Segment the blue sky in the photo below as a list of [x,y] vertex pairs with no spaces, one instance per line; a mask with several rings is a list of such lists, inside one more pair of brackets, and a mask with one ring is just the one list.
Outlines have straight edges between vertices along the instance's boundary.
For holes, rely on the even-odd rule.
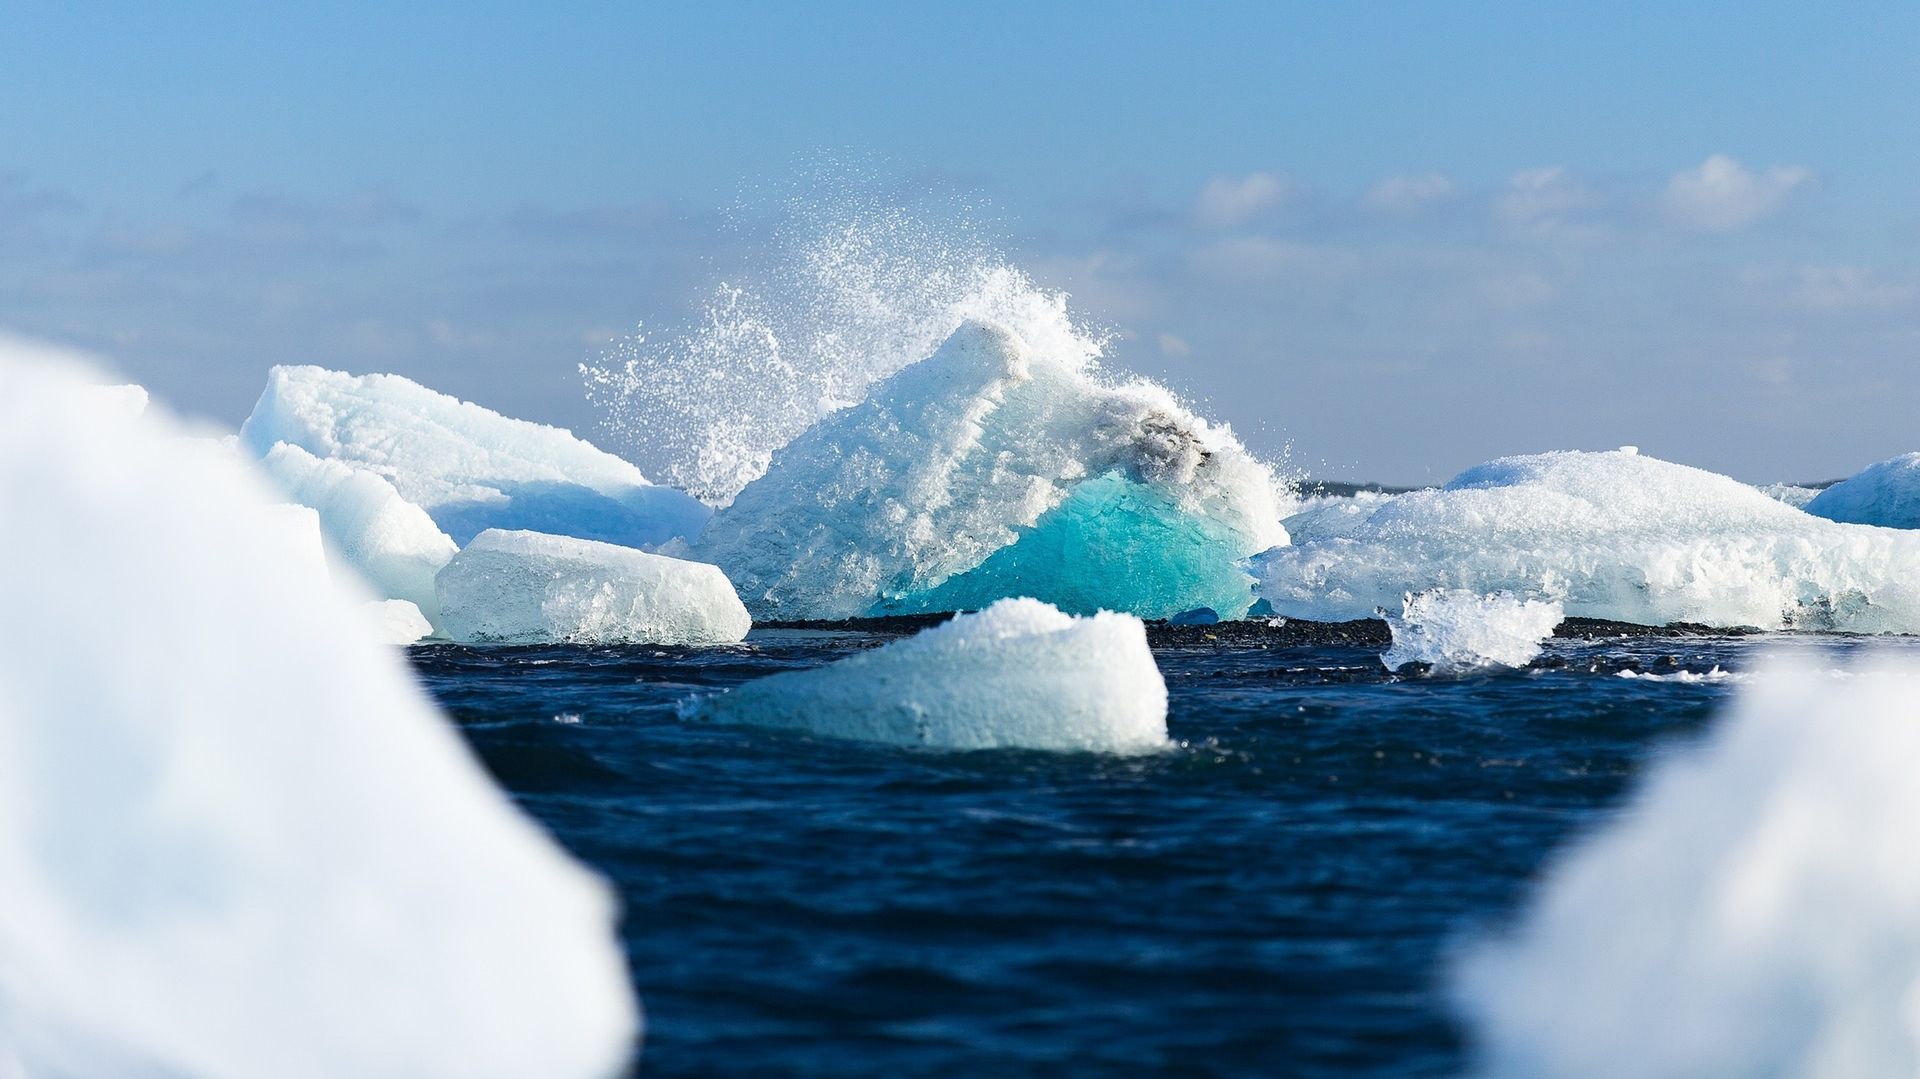
[[97,349],[187,409],[238,422],[272,362],[400,371],[507,411],[591,430],[576,366],[627,327],[690,318],[717,279],[753,266],[757,231],[725,213],[758,185],[788,186],[822,155],[850,155],[910,200],[924,187],[979,199],[1007,256],[1117,335],[1114,362],[1164,379],[1260,447],[1324,475],[1432,481],[1498,453],[1623,444],[1756,480],[1831,477],[1920,443],[1920,89],[1920,5],[1906,4],[1102,4],[565,6],[6,5],[0,8],[0,325]]

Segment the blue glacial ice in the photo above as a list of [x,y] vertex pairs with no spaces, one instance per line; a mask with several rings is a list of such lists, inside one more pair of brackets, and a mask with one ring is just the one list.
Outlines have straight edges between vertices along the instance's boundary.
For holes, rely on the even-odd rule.
[[1444,487],[1384,498],[1363,519],[1345,519],[1317,540],[1266,552],[1252,560],[1260,593],[1280,615],[1329,620],[1364,617],[1378,607],[1397,607],[1406,593],[1449,587],[1484,594],[1500,591],[1561,603],[1567,614],[1657,625],[1681,620],[1719,626],[1874,632],[1920,632],[1920,533],[1823,521],[1726,477],[1624,451],[1560,452],[1501,459],[1464,472]]
[[696,702],[688,711],[693,718],[799,730],[821,736],[954,750],[1004,748],[1135,753],[1167,748],[1167,692],[1138,618],[1105,612],[1079,619],[1033,599],[1006,599],[898,641],[821,668],[773,675]]
[[1920,529],[1920,452],[1903,455],[1871,465],[1859,473],[1820,492],[1804,505],[1806,512],[1834,521],[1908,529]]
[[862,403],[826,417],[773,456],[769,468],[716,515],[694,552],[724,568],[759,617],[822,618],[979,608],[1005,596],[1028,595],[1080,614],[1104,608],[1157,618],[1205,606],[1234,619],[1252,604],[1251,580],[1236,562],[1285,540],[1276,478],[1224,429],[1210,426],[1151,383],[1109,384],[1095,377],[1086,355],[1066,348],[1038,349],[1004,326],[969,321],[931,356],[877,383]]
[[1477,1074],[1548,1079],[1723,1076],[1863,1077],[1920,1075],[1914,1008],[1920,1003],[1920,867],[1910,840],[1920,813],[1920,667],[1888,657],[1843,675],[1780,659],[1741,689],[1732,713],[1709,730],[1704,743],[1657,762],[1629,806],[1557,860],[1513,932],[1476,943],[1456,972],[1455,993],[1481,1055]]
[[604,1077],[626,1066],[638,1022],[607,891],[500,793],[397,655],[368,632],[365,595],[317,574],[319,530],[313,510],[278,507],[270,482],[226,453],[207,452],[163,414],[115,415],[70,364],[0,339],[0,503],[18,526],[0,532],[0,756],[0,1072],[22,1075],[288,1077],[435,1075]]
[[598,542],[522,531],[487,530],[462,549],[437,576],[441,634],[455,641],[505,643],[624,643],[707,644],[737,642],[746,636],[752,622],[728,580],[716,567]]
[[241,431],[241,441],[258,457],[284,441],[320,458],[337,460],[382,477],[407,501],[424,509],[440,529],[461,545],[487,528],[524,529],[633,546],[656,545],[697,535],[711,511],[684,492],[650,484],[633,464],[600,450],[562,429],[507,417],[390,374],[355,376],[311,366],[273,368],[266,388]]

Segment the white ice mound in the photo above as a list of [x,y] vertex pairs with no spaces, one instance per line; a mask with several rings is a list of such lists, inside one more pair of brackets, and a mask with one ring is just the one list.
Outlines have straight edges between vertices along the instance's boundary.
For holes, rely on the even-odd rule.
[[1475,1029],[1484,1073],[1544,1079],[1724,1076],[1867,1077],[1920,1075],[1920,865],[1910,840],[1920,809],[1920,669],[1883,662],[1844,682],[1811,667],[1772,668],[1741,690],[1734,710],[1701,746],[1659,763],[1629,807],[1552,867],[1515,933],[1477,948],[1459,971],[1457,999]]
[[1436,589],[1404,597],[1401,614],[1381,611],[1391,630],[1392,644],[1381,658],[1388,670],[1397,670],[1411,663],[1426,663],[1435,674],[1460,674],[1497,667],[1522,668],[1538,656],[1543,642],[1563,620],[1563,610],[1557,602],[1525,599],[1504,592],[1483,596],[1469,591]]
[[1235,562],[1285,539],[1273,475],[1225,432],[1189,414],[1164,390],[1148,384],[1109,387],[1092,378],[1083,355],[1041,353],[1004,328],[969,321],[930,357],[876,384],[865,402],[827,417],[774,456],[770,468],[716,515],[697,551],[725,568],[751,609],[764,617],[819,618],[978,608],[1004,596],[1029,595],[1081,614],[1109,608],[1157,618],[1204,606],[1237,618],[1251,605],[1250,580]]
[[264,478],[205,452],[160,416],[105,417],[81,378],[62,365],[20,356],[0,342],[0,503],[16,526],[0,529],[0,838],[0,1066],[24,1075],[253,1077],[613,1075],[631,1055],[636,1019],[607,891],[510,804],[414,681],[401,656],[372,639],[362,604],[306,567],[301,547]]
[[1825,489],[1803,505],[1806,512],[1835,521],[1907,529],[1920,529],[1920,451],[1873,464],[1852,477]]
[[390,482],[373,473],[335,460],[318,458],[297,446],[277,442],[263,458],[262,465],[289,498],[318,512],[320,527],[342,558],[383,598],[408,601],[431,621],[438,611],[434,590],[434,576],[456,554],[457,546],[422,509],[402,499]]
[[374,473],[391,483],[405,500],[424,509],[455,542],[463,544],[487,528],[526,529],[635,546],[697,536],[711,511],[683,492],[650,484],[632,464],[598,449],[565,430],[511,418],[434,391],[397,375],[353,376],[316,367],[274,367],[263,394],[241,432],[242,442],[262,457],[279,441],[295,445],[318,457],[334,459]]
[[701,644],[738,642],[746,636],[752,621],[725,575],[716,567],[603,543],[524,531],[487,530],[467,545],[437,577],[442,633],[455,641],[509,643],[630,643]]
[[145,388],[136,384],[99,385],[95,391],[101,405],[112,414],[124,418],[134,418],[144,414],[149,404],[149,394]]
[[432,636],[434,631],[430,622],[415,604],[401,599],[375,600],[366,605],[375,629],[376,638],[391,645],[408,645]]
[[697,702],[693,716],[759,726],[797,729],[821,736],[957,750],[1008,748],[1119,753],[1145,752],[1167,747],[1167,692],[1138,618],[1106,612],[1078,619],[1036,599],[1003,599],[976,613],[962,615],[908,638],[817,669],[776,674]]
[[1567,614],[1657,625],[1681,620],[1713,625],[1879,632],[1920,632],[1920,534],[1821,521],[1730,478],[1622,451],[1551,453],[1502,459],[1467,471],[1440,489],[1416,491],[1385,500],[1360,523],[1343,525],[1338,535],[1264,553],[1253,560],[1261,594],[1280,615],[1327,620],[1356,619],[1428,588],[1457,588],[1484,594],[1500,591],[1560,602]]

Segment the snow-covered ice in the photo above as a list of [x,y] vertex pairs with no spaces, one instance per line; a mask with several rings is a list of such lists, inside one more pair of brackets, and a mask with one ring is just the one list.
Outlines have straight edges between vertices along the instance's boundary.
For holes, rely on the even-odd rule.
[[979,608],[999,598],[1027,594],[1080,614],[1108,608],[1157,618],[1204,606],[1237,618],[1252,604],[1251,582],[1237,561],[1286,539],[1274,476],[1223,429],[1211,427],[1152,384],[1107,385],[1093,378],[1086,355],[1070,350],[1039,350],[1005,327],[968,321],[931,356],[876,384],[863,403],[828,416],[774,455],[769,469],[717,514],[695,550],[725,568],[751,609],[763,617],[812,618]]
[[241,439],[256,455],[265,456],[276,443],[290,443],[317,457],[337,460],[373,473],[391,483],[403,499],[422,508],[458,544],[489,528],[527,529],[637,547],[696,537],[711,511],[681,491],[650,484],[634,465],[596,448],[566,430],[511,418],[432,390],[394,374],[356,376],[309,366],[273,368],[264,392],[241,431]]
[[[318,529],[311,510],[281,513],[267,479],[198,448],[162,415],[109,416],[71,365],[0,342],[0,503],[17,526],[0,535],[0,787],[0,1059],[27,1075],[255,1076],[611,1076],[630,1056],[637,1018],[614,929],[612,897],[499,792],[413,679],[402,657],[368,633],[365,600],[309,571]],[[313,541],[286,527],[304,515]]]
[[320,528],[339,554],[380,596],[409,602],[431,621],[439,611],[434,593],[434,577],[459,549],[422,509],[404,500],[387,480],[369,471],[335,460],[318,458],[297,446],[278,442],[265,455],[261,464],[289,498],[318,512]]
[[1803,505],[1808,513],[1835,521],[1907,529],[1920,529],[1920,451],[1875,463],[1854,476],[1826,488]]
[[1506,458],[1468,470],[1440,489],[1418,491],[1383,500],[1366,518],[1318,541],[1277,548],[1253,559],[1259,591],[1280,615],[1327,620],[1362,618],[1378,607],[1397,606],[1405,594],[1438,587],[1489,593],[1500,591],[1559,602],[1567,614],[1658,625],[1681,620],[1723,626],[1876,632],[1920,632],[1920,533],[1822,521],[1729,478],[1624,451],[1552,453]]
[[1411,663],[1426,663],[1435,674],[1457,674],[1497,667],[1517,668],[1527,665],[1541,652],[1541,646],[1563,619],[1563,610],[1557,602],[1521,598],[1505,592],[1482,596],[1471,591],[1435,589],[1404,597],[1401,612],[1379,611],[1389,625],[1393,642],[1381,658],[1388,670],[1397,670]]
[[437,585],[443,634],[455,641],[513,643],[547,642],[701,644],[738,642],[747,634],[752,621],[726,577],[717,567],[598,542],[523,531],[487,530],[473,540],[438,574]]
[[1542,1079],[1723,1076],[1871,1077],[1920,1075],[1920,865],[1911,843],[1920,806],[1920,667],[1883,658],[1844,682],[1811,665],[1778,663],[1741,688],[1733,711],[1696,746],[1658,763],[1629,807],[1557,861],[1513,933],[1479,945],[1460,968],[1456,994],[1474,1032],[1484,1074]]
[[1006,748],[1134,753],[1167,747],[1167,692],[1138,618],[1105,612],[1077,619],[1035,599],[1003,599],[978,612],[959,616],[916,635],[817,669],[776,674],[697,702],[689,711],[695,717],[762,726],[792,728],[823,736],[959,750]]

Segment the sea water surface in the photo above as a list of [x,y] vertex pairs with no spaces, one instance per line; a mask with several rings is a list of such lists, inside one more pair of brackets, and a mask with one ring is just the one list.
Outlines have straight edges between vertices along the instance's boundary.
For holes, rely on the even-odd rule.
[[[1618,807],[1649,760],[1697,737],[1770,644],[1768,637],[1643,635],[1555,640],[1528,670],[1448,680],[1388,675],[1370,627],[1323,633],[1263,632],[1258,626],[1157,628],[1154,651],[1170,689],[1172,750],[1154,756],[907,750],[681,720],[679,702],[770,673],[818,665],[894,638],[889,633],[757,629],[743,645],[717,648],[415,647],[413,663],[501,783],[569,848],[612,880],[626,905],[623,938],[648,1019],[642,1071],[667,1076],[1200,1075],[1449,1075],[1465,1067],[1470,1049],[1448,1009],[1443,978],[1451,951],[1512,916],[1552,850]],[[1842,661],[1859,641],[1797,639]]]

